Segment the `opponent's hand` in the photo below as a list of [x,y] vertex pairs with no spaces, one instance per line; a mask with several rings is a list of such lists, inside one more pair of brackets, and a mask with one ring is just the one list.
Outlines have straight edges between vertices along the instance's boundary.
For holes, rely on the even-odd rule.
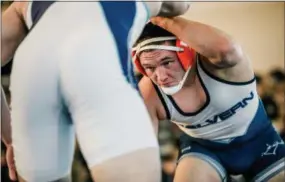
[[12,145],[8,145],[7,147],[6,154],[6,158],[7,164],[9,171],[9,176],[12,181],[16,181],[17,180],[16,169],[14,159],[14,154]]

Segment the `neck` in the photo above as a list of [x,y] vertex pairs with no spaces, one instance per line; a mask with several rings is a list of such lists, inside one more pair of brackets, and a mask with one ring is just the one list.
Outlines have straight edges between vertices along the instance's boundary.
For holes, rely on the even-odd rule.
[[193,66],[189,72],[184,84],[184,87],[192,87],[195,82],[196,74],[195,73],[195,69],[194,71]]

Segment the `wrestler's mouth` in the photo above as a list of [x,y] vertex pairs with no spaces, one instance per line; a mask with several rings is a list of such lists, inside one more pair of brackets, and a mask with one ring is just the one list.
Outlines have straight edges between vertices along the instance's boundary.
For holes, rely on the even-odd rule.
[[166,83],[160,84],[161,87],[170,87],[174,86],[178,84],[177,82],[170,82]]

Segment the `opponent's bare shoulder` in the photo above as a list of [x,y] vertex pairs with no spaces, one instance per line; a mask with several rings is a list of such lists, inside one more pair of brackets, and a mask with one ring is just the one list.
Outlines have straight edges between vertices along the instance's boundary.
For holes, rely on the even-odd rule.
[[148,77],[144,76],[143,76],[140,81],[139,84],[139,88],[143,98],[147,105],[149,105],[153,107],[153,106],[156,105],[157,100],[158,102],[157,94],[152,82]]
[[160,102],[155,89],[152,82],[151,81],[148,77],[144,76],[140,81],[138,86],[139,86],[140,91],[147,109],[151,118],[153,126],[154,129],[156,134],[158,134],[159,120],[161,120],[159,112],[160,111],[159,106]]
[[27,10],[30,3],[33,3],[28,1],[24,1],[16,2],[15,0],[14,4],[15,3],[14,5],[16,9],[20,16],[22,16],[23,20],[26,20],[27,16]]
[[13,2],[2,14],[2,19],[1,40],[2,41],[1,48],[1,52],[2,50],[1,59],[1,64],[2,66],[6,64],[11,58],[14,55],[15,51],[19,45],[26,35],[27,34],[27,30],[25,20],[26,9],[29,2]]
[[29,3],[30,3],[32,2],[24,1],[16,1],[12,3],[7,9],[4,13],[5,15],[5,12],[10,12],[8,13],[16,15],[14,17],[14,18],[16,17],[20,20],[21,20],[22,23],[25,24],[25,20],[27,15],[27,11]]
[[167,118],[166,116],[166,112],[163,105],[155,88],[150,78],[149,78],[145,76],[140,80],[139,84],[139,88],[145,103],[151,115],[152,115],[152,120],[154,116],[156,120],[163,120]]

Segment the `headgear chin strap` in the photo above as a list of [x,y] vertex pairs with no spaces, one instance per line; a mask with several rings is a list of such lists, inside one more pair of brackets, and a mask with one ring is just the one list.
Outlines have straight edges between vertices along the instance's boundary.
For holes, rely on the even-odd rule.
[[169,87],[160,87],[163,92],[168,95],[173,95],[179,91],[180,90],[181,90],[184,84],[187,79],[189,73],[191,69],[192,68],[188,68],[188,69],[184,75],[182,80],[177,85]]
[[[158,50],[156,49],[174,51],[178,54],[177,55],[179,60],[183,68],[186,72],[179,84],[175,86],[171,87],[161,87],[162,91],[166,94],[171,95],[178,92],[183,86],[185,82],[190,69],[194,62],[195,52],[194,50],[188,47],[189,46],[175,37],[173,36],[170,36],[166,37],[161,37],[151,38],[144,41],[140,43],[134,48],[132,50],[132,54],[134,63],[136,67],[139,72],[146,76],[146,73],[140,62],[139,57],[139,53],[140,53],[145,50]],[[160,45],[147,45],[155,42],[166,41],[169,40],[176,40],[176,46]]]

